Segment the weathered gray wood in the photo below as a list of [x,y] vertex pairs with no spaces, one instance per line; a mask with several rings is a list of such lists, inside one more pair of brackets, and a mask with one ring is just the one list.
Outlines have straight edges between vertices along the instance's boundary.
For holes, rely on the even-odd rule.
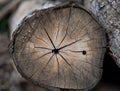
[[120,67],[120,0],[85,0],[85,4],[84,2],[85,7],[89,9],[94,15],[102,25],[105,29],[106,28],[108,36],[109,36],[109,47],[112,52],[112,55],[116,62],[119,67]]
[[14,62],[18,70],[22,75],[22,76],[40,86],[46,86],[62,88],[67,89],[91,89],[97,84],[101,77],[102,71],[102,63],[104,56],[106,44],[106,40],[104,30],[94,19],[87,11],[80,7],[74,4],[70,4],[60,7],[50,8],[50,9],[34,11],[29,17],[24,18],[24,19],[16,30],[13,36],[13,38],[10,46],[12,55],[14,60]]

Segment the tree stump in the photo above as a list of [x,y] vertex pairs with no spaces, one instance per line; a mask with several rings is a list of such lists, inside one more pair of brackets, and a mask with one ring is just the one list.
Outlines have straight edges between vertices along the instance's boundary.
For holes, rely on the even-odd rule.
[[51,87],[65,89],[71,89],[76,90],[76,89],[80,90],[89,89],[93,88],[98,82],[100,80],[102,73],[102,67],[104,55],[106,48],[106,41],[105,32],[104,30],[91,15],[91,14],[82,7],[76,4],[72,3],[69,4],[57,7],[50,8],[42,10],[37,10],[30,14],[29,17],[24,18],[20,25],[19,26],[14,33],[13,36],[10,46],[10,50],[16,67],[21,74],[22,76],[36,84],[40,86],[47,87]]

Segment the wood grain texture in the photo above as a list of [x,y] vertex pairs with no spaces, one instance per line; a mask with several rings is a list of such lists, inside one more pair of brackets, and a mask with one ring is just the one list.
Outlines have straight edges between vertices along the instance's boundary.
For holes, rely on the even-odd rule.
[[35,11],[31,14],[31,17],[25,18],[20,25],[13,35],[13,38],[10,45],[10,50],[14,60],[14,62],[18,70],[22,75],[22,76],[38,85],[43,86],[47,86],[68,89],[89,89],[93,87],[97,84],[101,77],[102,71],[102,64],[105,51],[106,44],[106,40],[104,30],[91,16],[88,12],[79,6],[71,4],[70,5],[66,5],[64,6]]

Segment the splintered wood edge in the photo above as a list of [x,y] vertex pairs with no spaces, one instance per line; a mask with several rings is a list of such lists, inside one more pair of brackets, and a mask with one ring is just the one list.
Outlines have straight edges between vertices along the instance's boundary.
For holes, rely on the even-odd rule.
[[[14,52],[14,48],[13,45],[14,47],[16,37],[18,36],[22,29],[19,29],[23,27],[28,19],[35,15],[37,17],[39,17],[39,13],[51,11],[59,9],[57,10],[61,9],[68,8],[72,7],[75,8],[83,9],[84,8],[76,4],[72,3],[73,4],[69,4],[57,7],[50,8],[42,10],[38,11],[40,10],[36,10],[28,16],[24,18],[22,22],[21,21],[21,25],[19,25],[19,26],[16,30],[13,35],[13,40],[11,41],[10,48],[11,54],[15,53]],[[21,67],[20,69],[18,65],[20,65],[16,63],[15,60],[14,56],[13,55],[14,62],[18,70],[22,75],[22,76],[31,81],[35,84],[39,85],[46,88],[47,86],[47,88],[51,88],[51,86],[44,85],[40,83],[39,84],[35,82],[31,79],[30,79],[22,72]],[[89,89],[94,87],[94,85],[96,85],[95,83],[93,86],[89,87]],[[87,10],[83,10],[85,11],[91,16]]]

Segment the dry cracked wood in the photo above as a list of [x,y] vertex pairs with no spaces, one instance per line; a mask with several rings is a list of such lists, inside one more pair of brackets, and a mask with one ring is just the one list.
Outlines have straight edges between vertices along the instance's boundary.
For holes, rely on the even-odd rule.
[[79,6],[71,4],[59,7],[51,8],[44,10],[39,10],[35,11],[28,17],[24,18],[24,19],[20,25],[16,30],[13,36],[10,46],[11,53],[13,57],[14,61],[15,64],[18,70],[22,75],[22,76],[38,85],[43,86],[47,86],[68,89],[88,89],[92,88],[97,84],[101,77],[102,71],[102,64],[106,47],[106,40],[104,30],[94,19],[88,12]]

